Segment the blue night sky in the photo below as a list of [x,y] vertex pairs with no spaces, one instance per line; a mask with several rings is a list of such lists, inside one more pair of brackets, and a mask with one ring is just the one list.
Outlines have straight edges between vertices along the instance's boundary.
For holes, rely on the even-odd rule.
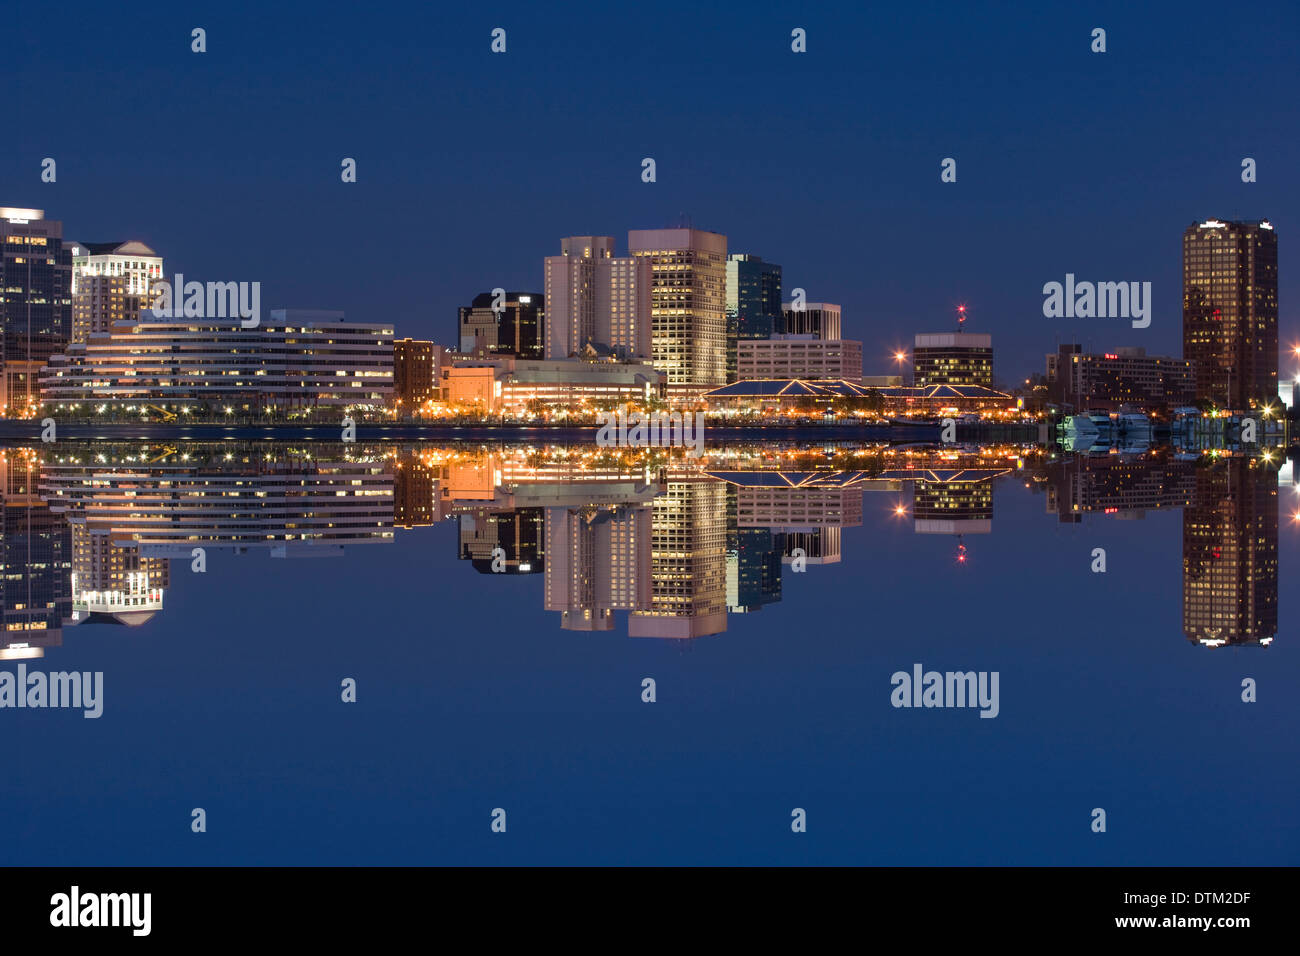
[[[1300,340],[1296,269],[1288,268],[1300,197],[1294,40],[1300,20],[1295,4],[1181,3],[995,6],[911,3],[905,5],[683,4],[456,5],[403,3],[368,6],[295,3],[74,5],[57,18],[38,5],[7,11],[3,75],[12,90],[0,203],[43,207],[82,242],[141,237],[192,278],[262,280],[266,306],[341,308],[356,318],[393,317],[400,333],[452,342],[456,308],[489,287],[540,288],[542,260],[565,234],[612,233],[625,250],[627,229],[675,225],[679,217],[729,236],[729,247],[783,264],[786,286],[844,306],[846,335],[864,340],[867,372],[888,372],[889,354],[915,332],[949,328],[956,303],[970,304],[969,330],[993,332],[998,376],[1008,383],[1037,370],[1058,340],[1180,350],[1180,232],[1195,219],[1270,217],[1281,235],[1281,342]],[[1044,319],[1041,287],[1070,271],[1082,279],[1152,281],[1155,321],[1145,332],[1116,320]],[[508,53],[490,54],[490,30],[508,29]],[[958,183],[939,182],[942,158],[958,159]],[[190,53],[190,29],[207,29],[208,53]],[[358,160],[358,183],[340,183],[342,157]],[[40,183],[40,160],[57,159],[58,183]],[[792,27],[808,30],[808,53],[790,52]],[[1258,160],[1258,183],[1240,182],[1242,157]],[[1090,53],[1091,29],[1107,29],[1107,53]],[[656,158],[658,182],[640,182],[640,160]]]

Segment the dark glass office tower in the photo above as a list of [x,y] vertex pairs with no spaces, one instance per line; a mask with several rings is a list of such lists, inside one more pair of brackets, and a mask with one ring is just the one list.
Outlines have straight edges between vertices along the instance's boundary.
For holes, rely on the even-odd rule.
[[0,360],[3,364],[3,374],[0,378],[0,402],[4,417],[33,417],[40,399],[38,374],[51,355],[61,352],[69,341],[72,327],[72,287],[73,257],[71,247],[63,244],[61,222],[45,219],[43,210],[0,207]]
[[729,382],[737,381],[737,341],[741,339],[765,339],[782,330],[782,271],[780,265],[763,261],[761,257],[745,254],[730,254],[726,263],[727,369]]
[[544,296],[540,293],[506,292],[499,311],[494,311],[492,307],[495,297],[491,291],[476,295],[469,307],[460,307],[458,329],[461,352],[481,356],[513,356],[525,359],[542,359],[544,354]]
[[1197,398],[1234,410],[1278,404],[1278,250],[1276,233],[1270,223],[1210,220],[1189,226],[1183,236],[1183,357],[1196,364]]

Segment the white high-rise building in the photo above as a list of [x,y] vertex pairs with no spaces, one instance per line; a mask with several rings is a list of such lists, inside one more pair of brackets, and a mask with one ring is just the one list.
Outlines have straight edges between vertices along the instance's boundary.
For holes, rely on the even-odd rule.
[[727,383],[726,265],[727,255],[727,236],[691,228],[630,231],[628,245],[633,256],[648,258],[653,267],[652,328],[652,363],[667,375],[669,385],[721,386]]
[[545,355],[546,359],[562,359],[582,353],[588,345],[607,346],[619,357],[648,359],[651,353],[651,265],[642,258],[614,257],[614,238],[606,236],[575,236],[561,239],[561,254],[544,259],[546,319]]
[[73,258],[72,291],[73,301],[72,342],[86,342],[92,333],[107,333],[116,321],[138,319],[140,310],[153,304],[153,284],[163,277],[163,260],[150,247],[139,241],[110,243],[71,243]]

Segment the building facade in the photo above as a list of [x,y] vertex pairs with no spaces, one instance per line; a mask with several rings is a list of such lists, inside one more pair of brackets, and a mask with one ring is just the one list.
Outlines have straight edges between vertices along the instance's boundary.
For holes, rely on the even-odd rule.
[[150,247],[139,241],[111,243],[72,243],[73,267],[72,281],[73,313],[71,342],[86,342],[92,333],[107,333],[118,321],[138,319],[141,311],[154,303],[154,284],[163,279],[163,259]]
[[537,403],[556,409],[590,403],[642,402],[662,394],[664,376],[649,363],[571,359],[551,361],[506,360],[459,361],[443,369],[444,400],[456,405],[474,407],[486,413],[508,412],[518,414],[534,409]]
[[800,308],[793,303],[786,303],[782,308],[782,325],[774,331],[785,334],[812,335],[820,339],[837,340],[842,338],[842,311],[840,305],[828,303],[806,303]]
[[1149,409],[1170,409],[1189,404],[1195,400],[1195,370],[1192,361],[1164,356],[1148,356],[1144,348],[1121,348],[1105,353],[1083,353],[1079,345],[1062,345],[1056,354],[1048,356],[1046,375],[1049,401],[1078,410],[1090,408],[1113,410],[1126,406]]
[[477,356],[513,356],[541,359],[544,353],[544,296],[540,293],[506,292],[502,295],[486,292],[475,296],[470,306],[459,308],[458,321],[460,352]]
[[993,353],[990,335],[975,333],[924,333],[915,335],[913,357],[913,384],[917,386],[944,385],[974,385],[993,387]]
[[782,335],[763,339],[740,340],[737,344],[737,378],[741,381],[759,379],[842,379],[858,383],[862,378],[862,342],[834,339],[820,339],[810,335]]
[[1237,222],[1210,219],[1187,227],[1183,237],[1183,357],[1195,363],[1197,380],[1196,397],[1233,410],[1278,404],[1278,283],[1277,234],[1269,221]]
[[725,235],[688,228],[629,231],[628,247],[633,256],[648,259],[652,269],[652,321],[651,352],[653,364],[665,374],[669,383],[714,386],[725,384],[727,376],[726,268],[727,242]]
[[66,353],[54,356],[41,376],[41,394],[47,407],[74,405],[119,410],[128,405],[146,415],[152,409],[165,417],[185,415],[306,413],[319,408],[387,409],[393,398],[393,328],[385,323],[346,322],[341,311],[271,310],[268,320],[252,328],[242,328],[238,318],[149,318],[121,323],[107,334],[92,334],[87,342],[68,346]]
[[546,318],[545,359],[564,359],[578,354],[589,345],[605,346],[624,358],[649,359],[651,355],[652,307],[652,269],[650,261],[643,257],[615,257],[613,236],[575,236],[561,239],[561,255],[544,258]]
[[40,402],[39,377],[41,368],[67,345],[72,329],[72,288],[73,260],[72,247],[62,239],[62,222],[44,219],[44,210],[0,207],[0,368],[0,409],[6,417],[32,417]]
[[737,381],[737,343],[742,340],[765,339],[780,331],[782,323],[781,293],[782,281],[781,266],[763,261],[761,257],[747,254],[733,253],[728,256],[726,264],[726,297],[728,382]]
[[442,349],[432,342],[405,338],[395,340],[393,344],[394,366],[394,400],[399,410],[406,411],[417,409],[426,402],[438,398],[439,371]]

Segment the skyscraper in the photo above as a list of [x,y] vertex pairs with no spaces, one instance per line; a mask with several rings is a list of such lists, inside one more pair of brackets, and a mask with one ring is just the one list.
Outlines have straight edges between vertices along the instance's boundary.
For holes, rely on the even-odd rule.
[[60,352],[69,340],[72,326],[72,250],[62,239],[62,222],[45,219],[43,210],[0,207],[0,363],[3,367],[0,384],[0,409],[7,418],[33,415],[39,400],[38,372],[53,354]]
[[1183,357],[1196,363],[1197,397],[1234,410],[1278,404],[1278,281],[1277,236],[1269,221],[1235,222],[1210,219],[1187,227],[1183,237]]
[[690,228],[629,231],[628,249],[635,256],[648,258],[652,266],[652,364],[666,374],[669,386],[680,384],[715,386],[726,384],[727,372],[726,273],[726,236]]
[[589,344],[609,346],[619,357],[649,359],[651,355],[652,270],[648,259],[633,257],[614,257],[614,238],[606,236],[575,236],[561,239],[561,255],[544,259],[545,297],[547,308],[545,355],[546,359],[563,359],[579,353]]
[[90,334],[109,332],[113,323],[123,319],[138,320],[140,310],[151,306],[153,301],[153,284],[163,278],[163,260],[150,247],[139,241],[106,243],[71,243],[73,267],[72,282],[73,311],[71,342],[86,342]]
[[760,257],[747,254],[736,253],[728,256],[726,264],[726,299],[728,382],[737,380],[737,341],[768,338],[781,330],[782,320],[781,291],[782,275],[780,265],[764,262]]

